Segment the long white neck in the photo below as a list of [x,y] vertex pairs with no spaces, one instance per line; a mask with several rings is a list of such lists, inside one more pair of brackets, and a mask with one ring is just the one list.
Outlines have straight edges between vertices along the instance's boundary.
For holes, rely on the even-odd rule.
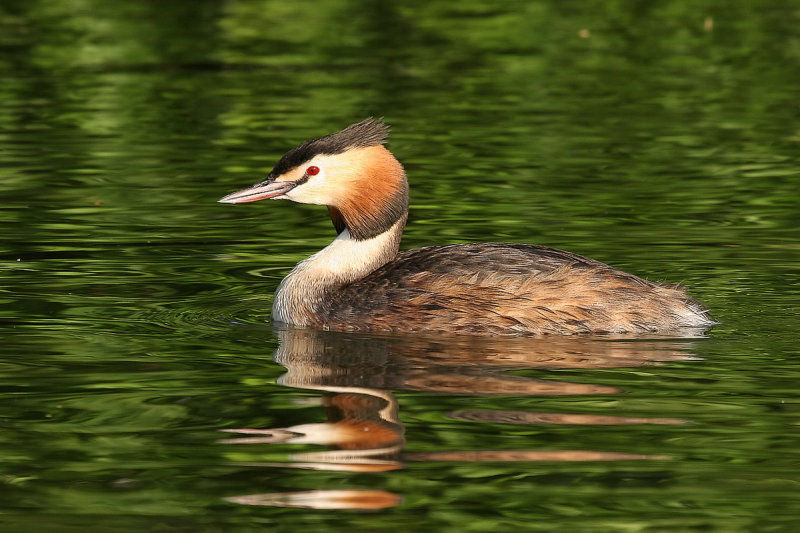
[[396,257],[406,220],[404,216],[388,230],[370,239],[358,240],[351,237],[349,230],[345,228],[334,241],[322,250],[297,264],[281,283],[275,295],[273,306],[273,319],[280,322],[296,325],[311,325],[315,323],[315,318],[331,291],[348,284],[358,281]]

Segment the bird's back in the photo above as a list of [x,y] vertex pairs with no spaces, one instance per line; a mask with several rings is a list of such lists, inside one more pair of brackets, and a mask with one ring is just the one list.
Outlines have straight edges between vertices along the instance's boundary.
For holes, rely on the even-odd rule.
[[705,328],[713,323],[699,303],[687,295],[682,287],[651,282],[580,255],[541,246],[518,244],[477,243],[424,247],[401,252],[396,258],[364,278],[342,287],[332,289],[318,313],[315,326],[344,330],[421,331],[457,332],[479,334],[545,334],[674,332],[688,328]]

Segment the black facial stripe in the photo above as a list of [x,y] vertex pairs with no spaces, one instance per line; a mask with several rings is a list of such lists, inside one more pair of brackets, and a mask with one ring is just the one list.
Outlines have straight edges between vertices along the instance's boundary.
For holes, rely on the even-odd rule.
[[306,183],[309,179],[310,177],[308,173],[306,172],[300,179],[295,181],[295,186],[299,186]]

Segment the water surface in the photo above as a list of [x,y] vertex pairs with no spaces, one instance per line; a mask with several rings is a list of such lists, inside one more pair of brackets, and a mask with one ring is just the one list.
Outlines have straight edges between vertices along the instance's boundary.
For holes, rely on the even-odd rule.
[[[800,90],[800,8],[793,2],[565,2],[351,3],[220,2],[10,1],[0,6],[0,257],[2,267],[0,375],[0,527],[5,531],[318,531],[341,530],[795,531],[800,525],[798,306],[800,302]],[[704,338],[488,339],[373,336],[276,329],[269,322],[272,293],[293,264],[328,243],[334,234],[324,208],[272,202],[233,207],[215,203],[222,195],[260,180],[285,151],[304,139],[332,132],[367,116],[383,116],[393,129],[390,147],[405,165],[412,187],[411,213],[403,247],[474,241],[526,242],[573,250],[653,280],[686,284],[720,323]]]

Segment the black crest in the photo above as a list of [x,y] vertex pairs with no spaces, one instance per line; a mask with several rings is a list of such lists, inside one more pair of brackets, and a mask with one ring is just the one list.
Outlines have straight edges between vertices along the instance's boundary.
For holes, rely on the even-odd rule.
[[308,161],[318,154],[332,155],[342,153],[351,148],[361,148],[385,144],[389,133],[389,128],[382,120],[371,117],[351,125],[340,131],[315,139],[305,141],[285,154],[279,161],[267,177],[272,179]]

